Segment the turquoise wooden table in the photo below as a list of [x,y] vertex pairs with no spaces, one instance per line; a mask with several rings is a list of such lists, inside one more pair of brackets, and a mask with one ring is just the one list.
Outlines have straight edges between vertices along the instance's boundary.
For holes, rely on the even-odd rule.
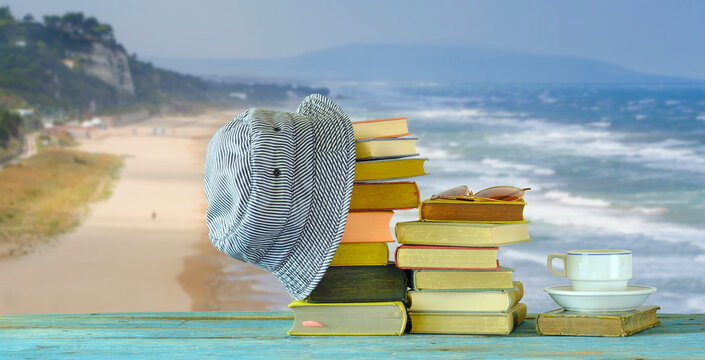
[[0,359],[123,359],[127,358],[148,359],[179,359],[314,358],[329,359],[436,358],[440,359],[463,358],[577,358],[594,359],[617,358],[669,359],[705,359],[705,314],[683,315],[659,315],[662,325],[625,338],[537,336],[534,330],[534,318],[528,319],[509,336],[406,335],[399,337],[294,337],[285,335],[292,322],[291,312],[187,312],[183,313],[123,313],[56,315],[16,315],[0,316]]

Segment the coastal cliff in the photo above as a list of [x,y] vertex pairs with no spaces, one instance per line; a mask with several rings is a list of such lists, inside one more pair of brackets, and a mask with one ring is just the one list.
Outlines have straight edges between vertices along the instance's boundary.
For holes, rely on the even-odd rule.
[[251,105],[291,100],[315,92],[327,94],[327,89],[283,84],[250,84],[208,80],[195,76],[159,68],[129,53],[116,39],[111,26],[78,12],[47,16],[40,22],[29,16],[19,19],[14,18],[8,6],[0,7],[0,109],[34,108],[36,114],[43,114],[61,118],[76,118],[88,115],[140,110],[157,111],[162,108],[183,109],[195,104],[213,104],[229,106]]
[[97,41],[93,41],[88,52],[67,51],[68,59],[65,63],[72,64],[76,69],[96,78],[115,88],[119,92],[131,96],[135,96],[135,89],[130,70],[128,55],[120,48],[111,48]]

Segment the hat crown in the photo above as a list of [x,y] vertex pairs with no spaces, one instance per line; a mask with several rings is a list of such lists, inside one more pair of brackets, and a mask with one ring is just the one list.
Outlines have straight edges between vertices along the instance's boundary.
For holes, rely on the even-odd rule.
[[208,205],[207,221],[210,239],[219,250],[238,260],[248,262],[273,273],[294,299],[303,299],[313,290],[325,273],[337,248],[345,226],[354,177],[355,151],[353,132],[349,117],[334,103],[322,95],[314,94],[305,98],[295,113],[254,108],[242,113],[218,131],[212,138],[207,151],[204,175],[204,184]]
[[[211,239],[218,249],[237,259],[258,265],[281,232],[287,221],[291,210],[288,206],[281,206],[281,202],[276,199],[291,199],[291,182],[294,171],[295,147],[293,135],[294,129],[291,118],[302,116],[279,111],[253,108],[243,113],[216,133],[210,141],[206,157],[204,186],[209,205],[207,220]],[[265,225],[262,218],[262,214],[268,214]],[[262,265],[269,270],[272,265]]]

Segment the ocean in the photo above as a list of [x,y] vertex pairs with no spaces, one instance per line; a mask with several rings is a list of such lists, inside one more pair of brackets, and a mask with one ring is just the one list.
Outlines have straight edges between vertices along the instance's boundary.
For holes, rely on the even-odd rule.
[[[416,178],[423,199],[446,188],[464,184],[474,191],[499,184],[527,188],[525,213],[533,241],[499,248],[500,265],[515,268],[514,279],[524,282],[525,300],[530,312],[544,312],[558,307],[542,289],[547,286],[569,284],[568,279],[552,276],[545,267],[548,254],[580,249],[625,249],[633,251],[633,277],[629,284],[655,286],[658,290],[645,304],[660,305],[662,313],[693,313],[705,311],[705,86],[613,85],[480,85],[425,83],[400,84],[380,82],[364,83],[349,82],[326,84],[335,100],[355,121],[382,118],[407,116],[410,130],[418,140],[417,147],[421,157],[428,158],[426,169],[431,175]],[[416,220],[419,212],[409,210],[396,212],[393,222]]]

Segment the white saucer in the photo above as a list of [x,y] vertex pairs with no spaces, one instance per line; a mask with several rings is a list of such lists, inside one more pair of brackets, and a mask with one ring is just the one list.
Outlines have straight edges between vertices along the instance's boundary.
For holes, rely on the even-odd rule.
[[567,310],[575,311],[590,312],[628,311],[633,310],[644,302],[652,293],[656,291],[656,287],[647,286],[629,285],[625,291],[573,291],[571,286],[550,286],[542,289],[552,297],[554,301]]

